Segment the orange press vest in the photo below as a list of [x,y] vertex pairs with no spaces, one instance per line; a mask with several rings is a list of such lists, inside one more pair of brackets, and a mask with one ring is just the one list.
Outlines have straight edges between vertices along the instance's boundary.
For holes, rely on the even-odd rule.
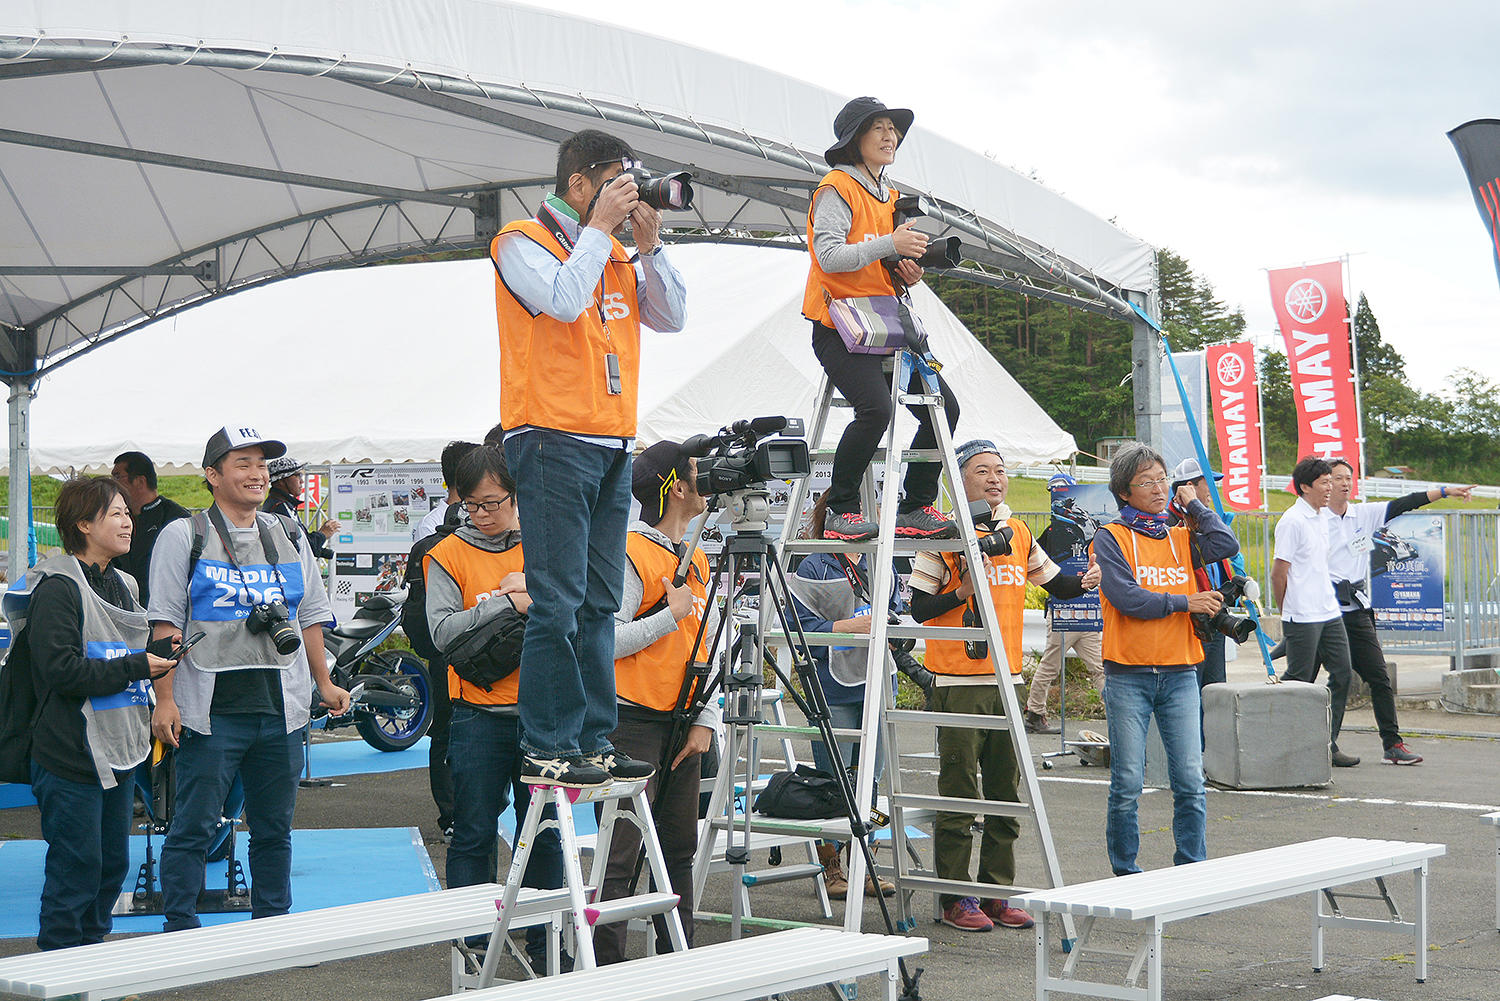
[[[1022,633],[1026,594],[1027,573],[1033,538],[1027,526],[1017,518],[1007,521],[1014,533],[1009,556],[987,558],[987,572],[991,599],[1002,633],[1009,670],[1013,676],[1022,673]],[[971,676],[993,674],[994,668],[989,657],[977,660],[969,659],[964,641],[928,639],[924,665],[933,673],[951,676]],[[952,593],[961,585],[960,561],[961,553],[941,553],[950,580],[940,593]],[[929,621],[931,625],[962,627],[968,601]],[[993,533],[980,530],[978,534],[982,537]]]
[[[636,272],[624,247],[611,236],[612,250],[592,303],[570,324],[542,312],[535,314],[511,293],[496,265],[495,294],[500,347],[500,416],[504,428],[536,427],[572,433],[625,438],[636,435],[640,334]],[[570,254],[547,227],[533,218],[508,223],[490,245],[491,262],[498,262],[498,240],[508,233],[520,233],[565,262]],[[618,355],[622,392],[613,396],[607,390],[606,355]]]
[[[519,543],[504,552],[496,553],[479,549],[454,533],[442,538],[425,556],[423,562],[424,578],[430,571],[430,562],[437,561],[460,587],[465,611],[492,597],[491,592],[510,572],[524,570],[523,547]],[[486,690],[461,679],[450,665],[447,670],[448,698],[476,705],[515,705],[518,701],[520,670],[513,672]]]
[[[813,207],[810,203],[806,238],[810,257],[810,266],[802,312],[807,319],[831,326],[825,294],[832,298],[853,298],[895,294],[895,289],[883,264],[878,260],[856,271],[829,273],[823,271],[813,250]],[[824,177],[813,194],[813,205],[824,190],[830,188],[851,208],[853,219],[845,243],[856,244],[892,233],[894,228],[894,202],[900,193],[891,187],[888,201],[882,202],[873,197],[858,180],[841,170],[833,170]]]
[[[706,609],[706,596],[709,571],[706,556],[696,549],[686,583],[694,597],[692,611],[678,621],[676,630],[634,654],[615,660],[615,673],[618,697],[626,702],[660,712],[670,712],[675,708],[686,673],[692,646]],[[680,560],[677,554],[639,532],[629,532],[626,541],[626,555],[642,581],[644,593],[635,617],[639,619],[664,600],[666,589],[661,578],[673,576]],[[697,654],[701,658],[706,651],[701,647]]]
[[[1126,665],[1157,666],[1193,665],[1203,661],[1204,654],[1187,612],[1174,613],[1159,619],[1140,619],[1127,616],[1113,607],[1101,591],[1103,622],[1103,659]],[[1199,590],[1191,562],[1190,535],[1186,526],[1170,527],[1166,538],[1157,540],[1137,533],[1119,522],[1103,526],[1115,539],[1138,584],[1151,592],[1190,595]]]

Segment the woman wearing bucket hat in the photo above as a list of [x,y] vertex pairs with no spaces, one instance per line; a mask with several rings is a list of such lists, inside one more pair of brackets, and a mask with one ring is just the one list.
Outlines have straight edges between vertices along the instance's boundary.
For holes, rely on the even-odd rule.
[[[890,295],[899,292],[882,259],[893,256],[902,258],[893,271],[904,288],[920,280],[923,271],[914,262],[926,249],[927,237],[913,230],[910,223],[894,226],[894,208],[898,193],[884,176],[914,119],[908,109],[890,109],[873,97],[858,97],[846,104],[832,123],[837,141],[823,155],[831,169],[813,193],[807,236],[811,259],[802,313],[813,323],[813,350],[835,387],[854,409],[854,417],[841,438],[834,458],[825,536],[854,542],[874,537],[878,527],[860,513],[859,483],[892,417],[889,382],[880,355],[850,353],[830,321],[828,299]],[[955,525],[935,510],[940,463],[910,463],[896,520],[898,535],[911,538],[948,538],[956,535]],[[936,437],[925,409],[912,408],[919,422],[912,449],[935,449]],[[939,378],[950,430],[956,426],[959,410],[950,388]]]

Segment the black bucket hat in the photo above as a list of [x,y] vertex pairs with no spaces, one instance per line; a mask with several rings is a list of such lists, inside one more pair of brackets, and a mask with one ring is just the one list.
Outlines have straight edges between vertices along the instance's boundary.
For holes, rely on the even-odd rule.
[[868,96],[862,96],[849,101],[834,118],[833,129],[837,140],[835,144],[826,150],[824,155],[825,163],[833,164],[838,154],[848,149],[866,123],[874,117],[887,116],[893,120],[902,137],[898,141],[898,147],[913,126],[914,114],[911,110],[902,108],[889,109],[878,99]]

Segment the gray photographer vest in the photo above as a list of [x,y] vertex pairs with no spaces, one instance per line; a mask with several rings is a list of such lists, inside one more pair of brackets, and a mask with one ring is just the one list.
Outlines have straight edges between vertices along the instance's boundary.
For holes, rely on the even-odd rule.
[[[258,512],[256,518],[270,530],[256,532],[248,540],[232,537],[237,548],[232,560],[214,526],[202,515],[193,516],[194,535],[202,529],[203,548],[188,583],[188,618],[183,637],[202,631],[206,635],[185,657],[194,670],[211,673],[248,668],[287,670],[300,660],[298,651],[282,656],[266,633],[252,634],[246,623],[254,605],[279,598],[287,605],[292,626],[302,633],[296,620],[297,608],[306,590],[300,555],[277,516]],[[270,541],[276,553],[265,553],[265,539]]]
[[[149,682],[140,678],[131,682],[121,691],[110,695],[86,697],[82,703],[86,741],[99,781],[105,790],[116,787],[115,772],[131,769],[145,759],[150,750],[150,718]],[[145,609],[123,610],[103,600],[91,587],[76,556],[60,555],[44,560],[27,572],[31,589],[46,575],[68,576],[77,585],[81,598],[83,655],[91,659],[112,659],[143,650],[151,637]],[[134,581],[127,573],[119,575],[138,606],[138,592]],[[16,636],[25,619],[16,624],[12,619]]]

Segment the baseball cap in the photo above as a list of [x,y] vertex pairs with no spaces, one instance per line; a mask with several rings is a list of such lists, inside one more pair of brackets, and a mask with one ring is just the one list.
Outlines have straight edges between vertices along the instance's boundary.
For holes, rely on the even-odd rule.
[[632,494],[641,505],[644,520],[650,525],[664,517],[667,492],[678,480],[677,470],[684,458],[680,443],[675,441],[662,441],[648,447],[634,459],[632,471]]
[[290,456],[284,455],[268,462],[268,475],[273,482],[292,475],[306,469],[307,463]]
[[[1172,475],[1172,482],[1174,487],[1185,483],[1189,483],[1204,476],[1198,458],[1188,458],[1181,461],[1175,468]],[[1220,472],[1209,470],[1215,480],[1222,480],[1225,476]]]
[[991,441],[986,439],[975,439],[964,443],[956,448],[956,456],[960,470],[975,456],[986,452],[994,454],[1004,459],[997,446]]
[[231,451],[256,446],[262,447],[264,456],[268,459],[278,458],[286,454],[287,447],[283,442],[262,436],[253,426],[225,426],[216,431],[207,441],[202,465],[206,468],[213,465]]
[[1048,478],[1047,485],[1049,490],[1053,490],[1065,487],[1071,487],[1077,485],[1077,480],[1072,476],[1065,473],[1057,473]]

